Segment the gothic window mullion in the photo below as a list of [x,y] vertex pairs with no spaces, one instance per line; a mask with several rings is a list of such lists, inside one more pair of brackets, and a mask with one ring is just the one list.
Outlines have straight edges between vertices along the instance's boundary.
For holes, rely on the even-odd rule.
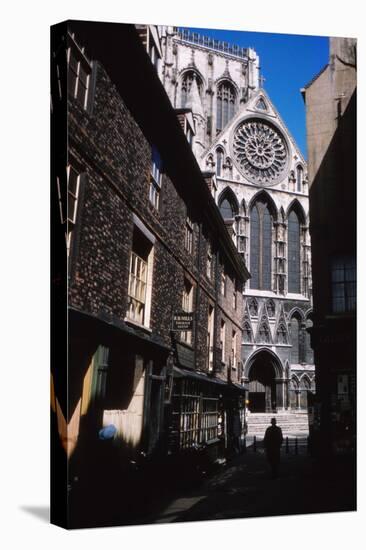
[[263,211],[262,207],[259,211],[259,288],[262,289],[263,287]]
[[300,226],[298,217],[294,211],[292,211],[289,216],[288,225],[288,292],[297,293],[301,293],[301,256],[302,256],[300,247],[303,248],[300,242],[301,237],[300,230]]
[[252,226],[251,233],[251,263],[252,281],[251,288],[255,288],[265,290],[272,290],[272,219],[270,213],[266,204],[259,202],[252,208],[251,222]]

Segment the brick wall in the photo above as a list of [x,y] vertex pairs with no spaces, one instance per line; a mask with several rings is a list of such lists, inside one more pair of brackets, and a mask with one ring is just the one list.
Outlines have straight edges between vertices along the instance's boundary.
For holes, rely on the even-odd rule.
[[[123,322],[126,316],[129,261],[133,230],[133,212],[155,237],[152,296],[150,326],[152,333],[160,336],[167,345],[171,344],[170,330],[172,313],[181,311],[184,279],[188,277],[194,287],[193,308],[196,312],[196,333],[191,345],[196,352],[196,366],[204,371],[207,367],[207,329],[209,304],[216,305],[215,285],[220,285],[221,271],[226,260],[221,257],[216,274],[210,280],[206,273],[209,229],[205,227],[201,214],[203,205],[194,205],[194,196],[188,210],[194,224],[194,245],[192,254],[185,249],[184,240],[188,201],[164,172],[162,179],[159,213],[149,201],[151,146],[129,112],[103,68],[98,64],[91,112],[84,111],[74,100],[69,99],[69,154],[82,165],[86,174],[83,191],[80,196],[76,226],[73,234],[74,246],[69,292],[69,305],[96,316],[107,314],[113,321]],[[231,350],[231,335],[234,325],[238,333],[237,340],[239,348],[237,354],[239,360],[241,338],[240,327],[242,300],[240,289],[237,296],[238,310],[232,311],[233,278],[227,265],[227,295],[218,299],[215,338],[218,347],[220,319],[224,315],[227,325],[227,358]],[[218,252],[213,245],[213,265]],[[228,376],[223,370],[222,377]]]

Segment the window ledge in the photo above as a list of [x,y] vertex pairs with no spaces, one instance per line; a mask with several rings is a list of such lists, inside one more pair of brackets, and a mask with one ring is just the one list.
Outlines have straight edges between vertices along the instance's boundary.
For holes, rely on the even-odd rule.
[[126,324],[131,325],[134,327],[141,329],[149,333],[152,333],[152,329],[135,321],[134,321],[127,317],[125,317],[124,320]]

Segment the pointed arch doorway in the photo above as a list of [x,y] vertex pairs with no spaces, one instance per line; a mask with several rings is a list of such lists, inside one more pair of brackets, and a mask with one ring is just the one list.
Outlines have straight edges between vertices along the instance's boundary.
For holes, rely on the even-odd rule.
[[283,408],[284,404],[284,390],[283,369],[279,359],[269,350],[260,350],[249,359],[247,366],[247,378],[249,382],[249,410],[252,412],[272,412]]

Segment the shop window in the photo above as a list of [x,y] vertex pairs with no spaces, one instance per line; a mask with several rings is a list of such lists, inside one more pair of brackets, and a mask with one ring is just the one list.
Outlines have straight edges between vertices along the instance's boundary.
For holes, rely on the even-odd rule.
[[173,429],[177,436],[176,444],[179,449],[187,449],[207,444],[217,440],[219,423],[219,400],[217,395],[211,395],[208,391],[204,392],[200,382],[188,379],[184,379],[175,386],[172,399],[173,405]]

